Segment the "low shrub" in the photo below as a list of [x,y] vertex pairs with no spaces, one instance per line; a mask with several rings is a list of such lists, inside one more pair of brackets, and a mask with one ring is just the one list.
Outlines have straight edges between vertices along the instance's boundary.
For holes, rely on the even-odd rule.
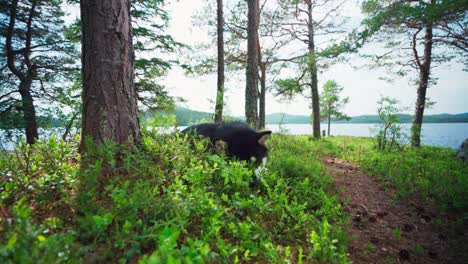
[[[1,199],[0,246],[0,263],[99,262],[180,263],[243,263],[256,262],[273,263],[296,262],[347,263],[346,236],[340,227],[344,222],[339,201],[333,194],[333,188],[320,160],[320,153],[315,144],[306,137],[275,135],[268,144],[270,148],[270,162],[258,188],[248,187],[254,176],[248,165],[206,151],[208,145],[203,141],[190,142],[176,134],[156,134],[145,131],[141,147],[120,151],[121,162],[115,162],[114,158],[117,148],[109,143],[90,152],[97,161],[86,168],[79,168],[80,157],[74,143],[70,144],[54,139],[39,142],[32,147],[21,143],[15,152],[0,154],[0,195]],[[111,168],[109,175],[102,175],[102,169],[106,164]]]

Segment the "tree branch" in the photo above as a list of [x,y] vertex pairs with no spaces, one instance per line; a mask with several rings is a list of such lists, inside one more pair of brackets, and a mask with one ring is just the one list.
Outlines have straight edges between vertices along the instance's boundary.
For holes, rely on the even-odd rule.
[[16,75],[20,80],[24,79],[24,75],[16,68],[15,63],[15,55],[13,51],[12,44],[12,39],[13,37],[17,12],[18,0],[13,0],[11,4],[9,24],[6,37],[7,62],[8,67],[12,73]]
[[62,140],[64,140],[65,142],[67,135],[68,135],[70,131],[74,121],[78,115],[81,111],[82,110],[79,110],[75,112],[66,126],[66,128],[63,135],[62,136]]
[[7,97],[10,96],[10,95],[18,92],[18,90],[13,90],[5,94],[0,96],[0,100],[2,100]]
[[33,0],[29,15],[27,22],[26,41],[26,46],[24,49],[23,55],[24,57],[24,61],[26,65],[30,71],[33,69],[30,59],[31,44],[32,38],[32,23],[36,6],[36,0]]
[[422,65],[418,54],[417,47],[417,35],[421,32],[422,28],[419,28],[416,33],[413,34],[412,39],[412,48],[415,60],[416,63],[419,69],[422,69],[423,66]]

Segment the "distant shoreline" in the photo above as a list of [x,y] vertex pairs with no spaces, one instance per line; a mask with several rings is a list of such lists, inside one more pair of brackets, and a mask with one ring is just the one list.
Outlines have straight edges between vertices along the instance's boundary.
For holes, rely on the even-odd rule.
[[[379,124],[382,122],[349,122],[335,121],[331,121],[331,124]],[[453,122],[423,122],[423,124],[453,124],[460,123],[460,124],[464,123],[468,123],[468,121],[459,122],[455,121]],[[311,125],[311,123],[285,123],[287,122],[281,123],[270,123],[266,122],[266,124],[274,125],[277,124],[288,124],[307,125]],[[412,122],[399,122],[399,124],[412,124]],[[322,126],[323,125],[327,124],[327,122],[321,122]]]
[[[212,113],[197,111],[182,107],[177,107],[174,111],[168,112],[147,112],[143,114],[143,119],[152,117],[156,114],[175,115],[179,125],[188,125],[201,122],[208,122],[212,119],[213,115]],[[274,113],[272,114],[267,114],[265,118],[266,124],[310,124],[310,116],[306,115],[296,115],[281,113]],[[424,116],[424,120],[423,123],[468,123],[468,113],[462,113],[458,114],[444,114],[428,115]],[[376,124],[381,123],[377,115],[363,115],[359,116],[355,116],[349,121],[342,121],[332,120],[332,123],[337,124]],[[398,114],[401,123],[412,123],[412,116],[409,114]],[[233,119],[243,121],[243,117],[230,116],[229,119]],[[323,120],[322,123],[326,123]]]

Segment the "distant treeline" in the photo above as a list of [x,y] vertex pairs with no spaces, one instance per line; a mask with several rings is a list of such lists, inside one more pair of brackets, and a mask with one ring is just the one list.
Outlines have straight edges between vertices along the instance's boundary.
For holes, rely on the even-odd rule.
[[[213,114],[208,112],[196,111],[181,107],[177,107],[174,111],[146,112],[140,116],[140,120],[144,123],[147,118],[151,118],[156,114],[171,114],[176,116],[177,124],[181,126],[185,126],[201,122],[207,122],[213,119]],[[310,124],[310,117],[303,115],[294,115],[278,113],[266,115],[266,124]],[[446,114],[430,115],[424,116],[424,123],[468,123],[468,113],[463,113],[461,114]],[[23,128],[22,120],[17,112],[15,118],[12,118],[11,113],[9,117],[0,115],[0,129]],[[377,115],[364,115],[352,117],[350,121],[340,121],[332,120],[332,123],[380,123],[379,119]],[[39,115],[38,120],[39,127],[45,128],[50,127],[64,127],[65,125],[60,119],[52,117],[40,116]],[[412,116],[407,114],[399,114],[400,122],[405,123],[411,123],[412,119]],[[237,120],[244,121],[245,117],[235,117],[229,116],[224,119],[227,120]]]
[[[20,129],[25,128],[24,121],[20,112],[5,112],[0,114],[0,129]],[[63,127],[66,125],[64,121],[60,119],[49,116],[37,116],[37,121],[38,127],[44,128],[57,127]]]
[[[200,122],[201,121],[207,121],[212,120],[214,114],[206,112],[196,111],[181,107],[177,107],[174,112],[158,112],[164,114],[175,114],[178,125],[184,126]],[[266,115],[266,124],[277,124],[281,123],[286,124],[310,124],[310,117],[303,115],[294,115],[278,113]],[[468,123],[468,113],[463,113],[454,115],[448,114],[428,115],[424,117],[424,123]],[[350,121],[340,121],[332,120],[333,123],[380,123],[379,119],[377,115],[364,115],[352,117]],[[407,114],[399,114],[400,122],[405,123],[412,123],[412,116]],[[231,117],[228,119],[244,120],[244,117]],[[147,112],[144,116],[150,117],[156,113]]]
[[[276,124],[280,123],[289,124],[310,124],[310,116],[294,115],[284,114],[278,113],[266,115],[266,122],[269,124]],[[428,115],[424,116],[424,123],[464,123],[468,122],[468,113],[463,113],[461,114],[446,114]],[[376,115],[364,115],[360,116],[354,116],[348,121],[340,120],[342,121],[332,120],[332,123],[380,123],[380,118]],[[401,123],[412,123],[412,116],[408,114],[398,114]]]

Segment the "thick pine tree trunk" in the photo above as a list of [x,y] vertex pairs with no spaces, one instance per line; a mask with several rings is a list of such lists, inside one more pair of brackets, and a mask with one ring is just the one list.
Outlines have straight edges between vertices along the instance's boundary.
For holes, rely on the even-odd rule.
[[223,12],[223,0],[217,0],[217,46],[218,50],[217,87],[216,101],[215,110],[215,115],[214,122],[222,122],[223,111],[224,99],[224,85],[225,81],[224,68],[224,35],[223,37],[224,32],[223,27],[224,23]]
[[327,135],[330,136],[330,128],[331,118],[329,114],[328,117],[328,130]]
[[310,82],[312,101],[312,108],[313,136],[318,139],[321,137],[320,132],[320,113],[319,100],[318,85],[317,68],[315,46],[315,41],[314,39],[315,35],[312,16],[312,3],[308,1],[308,39],[309,59],[308,64],[309,62],[309,69],[311,77],[311,84]]
[[260,78],[260,83],[259,104],[259,109],[258,128],[260,129],[264,129],[265,127],[265,115],[266,85],[266,65],[261,63],[260,68],[261,73]]
[[36,113],[31,92],[32,78],[28,76],[20,81],[19,91],[21,96],[22,102],[22,106],[23,116],[25,124],[26,136],[26,142],[29,144],[34,144],[36,140],[39,136],[38,135],[38,129],[36,119]]
[[95,143],[101,144],[107,140],[118,143],[138,143],[140,138],[140,131],[137,116],[137,98],[134,86],[132,31],[130,17],[130,0],[110,0],[106,1],[96,0],[81,0],[82,42],[82,74],[83,84],[82,135],[81,150],[85,150],[85,137],[91,137]]
[[414,147],[420,147],[421,133],[426,100],[426,93],[429,81],[430,75],[430,71],[432,55],[432,44],[433,46],[432,37],[433,39],[432,25],[428,25],[425,30],[424,43],[424,49],[423,62],[419,66],[419,82],[417,90],[417,98],[413,120],[411,132],[411,145]]
[[258,17],[259,5],[258,0],[248,0],[248,46],[247,57],[246,80],[245,103],[245,110],[246,120],[249,125],[255,128],[259,127],[257,121],[258,105]]

